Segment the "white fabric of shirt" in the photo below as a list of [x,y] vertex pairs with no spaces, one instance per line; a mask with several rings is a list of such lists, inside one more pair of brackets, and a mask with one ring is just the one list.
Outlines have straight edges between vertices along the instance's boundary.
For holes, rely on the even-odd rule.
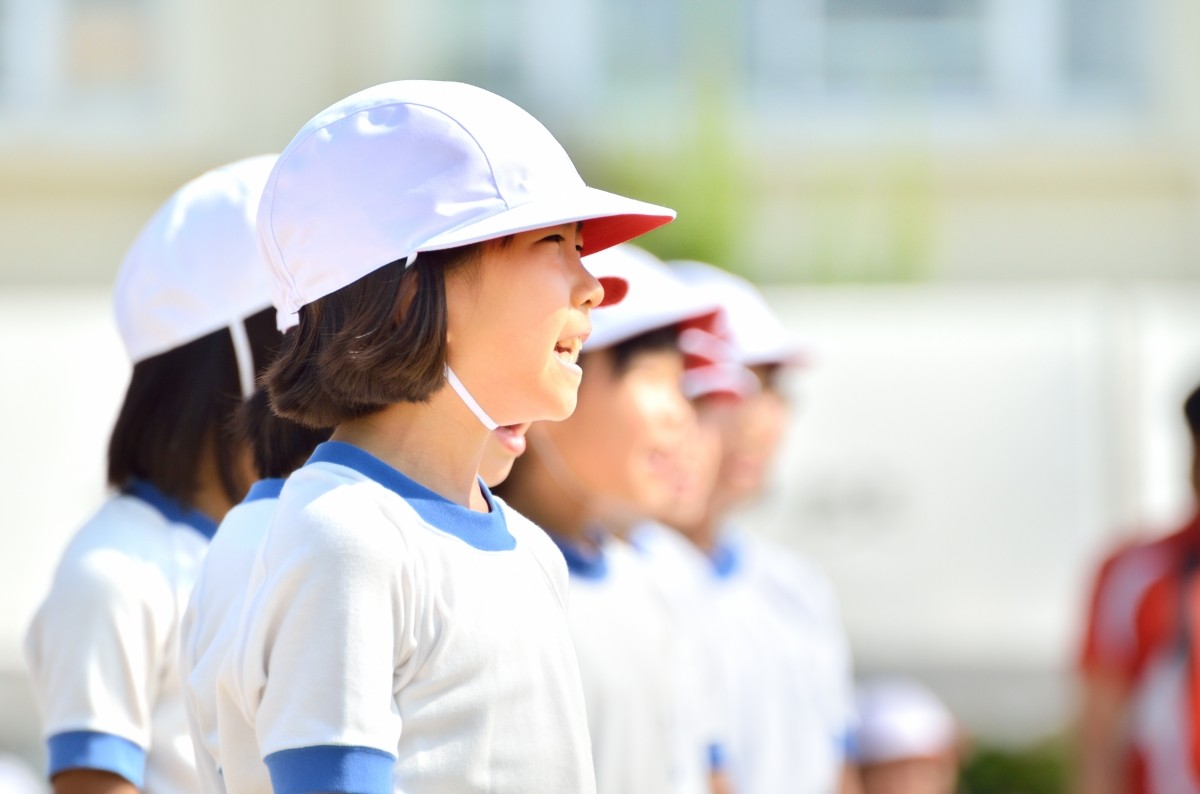
[[729,709],[720,667],[716,664],[712,649],[721,641],[713,621],[715,589],[711,563],[693,544],[675,530],[657,523],[649,522],[637,526],[631,535],[631,542],[648,568],[653,582],[669,609],[680,645],[678,683],[682,712],[679,729],[675,731],[675,792],[709,792],[712,767],[711,747],[717,746],[723,759],[728,743],[726,723]]
[[156,794],[193,794],[198,789],[178,670],[179,622],[208,542],[206,537],[190,525],[172,522],[148,503],[130,495],[118,495],[108,500],[71,540],[58,566],[49,593],[35,615],[26,638],[26,653],[45,738],[77,731],[89,731],[121,738],[145,751],[143,790]]
[[[395,490],[352,467],[331,462],[311,462],[293,474],[284,486],[248,590],[239,630],[217,683],[231,693],[244,720],[254,726],[259,757],[297,748],[356,747],[394,755],[393,790],[407,794],[466,794],[473,792],[540,794],[594,791],[583,697],[566,617],[567,572],[562,557],[541,530],[494,498],[516,545],[509,550],[484,550],[470,545],[451,527],[436,527]],[[226,782],[235,779],[234,759],[221,758]]]
[[733,567],[715,575],[716,594],[714,620],[722,640],[713,653],[723,666],[730,707],[728,770],[738,794],[827,794],[838,790],[847,741],[853,727],[854,711],[852,665],[832,586],[815,566],[768,541],[740,533],[725,542],[735,555]]
[[673,744],[680,716],[676,670],[679,649],[670,615],[644,564],[623,541],[605,540],[601,549],[600,570],[582,574],[571,562],[569,618],[571,634],[578,656],[592,745],[598,794],[663,794],[673,786],[675,751]]
[[[254,729],[240,718],[227,693],[219,687],[219,675],[231,643],[237,631],[247,587],[269,523],[277,507],[278,498],[259,498],[236,505],[225,517],[211,543],[182,622],[181,672],[192,739],[196,752],[196,765],[202,791],[211,794],[228,790],[240,792],[271,792],[268,768],[259,757]],[[226,782],[219,759],[225,759],[232,777]],[[232,716],[220,719],[221,711]]]

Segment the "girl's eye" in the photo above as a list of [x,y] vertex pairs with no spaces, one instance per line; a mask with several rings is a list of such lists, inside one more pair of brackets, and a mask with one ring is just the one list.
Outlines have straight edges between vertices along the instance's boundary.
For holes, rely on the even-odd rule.
[[542,239],[541,242],[552,242],[557,244],[562,242],[566,239],[560,234],[552,234]]

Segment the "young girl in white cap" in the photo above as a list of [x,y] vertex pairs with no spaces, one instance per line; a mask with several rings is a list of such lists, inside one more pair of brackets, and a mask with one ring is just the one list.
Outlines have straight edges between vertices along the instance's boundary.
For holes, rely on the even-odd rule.
[[[246,587],[286,478],[306,461],[318,444],[329,439],[329,430],[306,428],[272,413],[266,391],[260,388],[244,403],[235,424],[252,451],[259,479],[251,486],[245,498],[226,515],[214,537],[196,581],[181,627],[181,671],[184,678],[185,698],[202,791],[270,791],[269,772],[257,757],[253,726],[240,719],[221,718],[237,708],[219,684],[220,670],[237,630]],[[527,424],[497,428],[490,433],[478,474],[485,484],[492,488],[507,477],[515,459],[524,452]],[[227,782],[217,759],[232,759],[244,755],[242,763],[233,762]]]
[[[489,432],[497,426],[566,417],[573,411],[582,372],[574,362],[590,328],[589,311],[605,301],[605,291],[579,258],[670,221],[672,211],[587,188],[552,135],[520,108],[484,90],[461,84],[409,80],[378,86],[340,101],[308,122],[282,154],[264,192],[257,228],[275,272],[282,320],[299,322],[266,379],[275,412],[306,425],[335,427],[333,435],[284,485],[249,588],[241,624],[219,684],[233,693],[276,792],[589,792],[594,790],[582,692],[565,616],[566,566],[546,535],[495,498],[476,477]],[[224,784],[254,776],[248,759],[221,757]]]
[[225,427],[279,340],[270,309],[270,277],[259,253],[253,225],[258,201],[274,159],[265,155],[207,173],[180,189],[143,229],[122,265],[114,295],[119,330],[134,367],[108,451],[108,483],[118,490],[73,538],[63,555],[50,590],[29,627],[25,648],[48,747],[49,771],[56,792],[135,791],[187,794],[197,788],[178,672],[178,621],[208,542],[225,512],[242,498],[252,478],[245,447]]

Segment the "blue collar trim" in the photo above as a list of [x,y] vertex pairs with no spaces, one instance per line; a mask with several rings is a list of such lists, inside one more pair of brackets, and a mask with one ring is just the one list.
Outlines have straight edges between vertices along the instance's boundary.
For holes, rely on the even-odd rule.
[[547,533],[560,550],[565,560],[570,574],[576,576],[587,579],[598,580],[605,578],[608,573],[608,565],[603,546],[597,549],[589,548],[574,544],[552,533]]
[[166,495],[150,482],[142,479],[133,479],[123,487],[122,492],[138,499],[152,507],[170,522],[188,525],[207,539],[211,540],[219,524],[198,510],[183,507],[178,501]]
[[727,541],[722,541],[717,544],[710,554],[710,559],[717,577],[723,579],[729,578],[740,568],[741,554],[737,545]]
[[284,484],[287,481],[283,478],[267,478],[255,482],[250,488],[246,496],[242,501],[243,504],[266,499],[278,499]]
[[516,548],[516,540],[508,531],[504,514],[483,482],[479,479],[479,487],[489,507],[489,513],[476,512],[453,502],[412,480],[393,467],[360,448],[343,442],[327,441],[317,446],[307,463],[327,462],[353,469],[392,491],[408,502],[427,524],[455,536],[474,548],[485,551],[506,551]]

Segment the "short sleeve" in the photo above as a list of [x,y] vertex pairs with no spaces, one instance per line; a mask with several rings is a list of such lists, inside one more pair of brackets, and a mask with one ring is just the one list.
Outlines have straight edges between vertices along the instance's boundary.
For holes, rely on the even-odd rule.
[[171,588],[154,566],[116,550],[99,548],[62,562],[49,595],[36,615],[27,635],[26,650],[35,694],[42,711],[44,733],[49,744],[49,774],[80,768],[108,770],[141,787],[159,676],[164,664],[174,664],[174,656],[167,658],[175,638],[172,629],[174,601]]
[[1131,677],[1137,662],[1137,644],[1136,615],[1142,592],[1149,584],[1149,575],[1138,576],[1130,548],[1126,547],[1112,554],[1103,561],[1093,582],[1078,660],[1078,668],[1084,675],[1114,675],[1124,680]]
[[391,771],[402,726],[394,701],[398,670],[413,642],[405,637],[417,629],[412,598],[406,596],[402,576],[404,552],[396,526],[331,495],[322,509],[290,510],[280,505],[264,546],[260,581],[252,583],[233,660],[247,713],[252,716],[261,754],[269,767],[276,791],[391,791]]

